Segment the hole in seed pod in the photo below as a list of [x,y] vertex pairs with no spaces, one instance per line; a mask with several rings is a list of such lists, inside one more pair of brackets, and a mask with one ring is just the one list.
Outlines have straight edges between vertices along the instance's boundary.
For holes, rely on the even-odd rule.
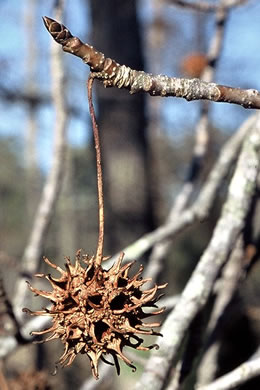
[[94,296],[89,296],[88,299],[90,302],[96,305],[100,305],[102,298],[102,296],[100,295],[96,295]]
[[75,301],[69,297],[70,298],[65,298],[63,302],[63,304],[67,311],[70,308],[77,306],[76,305]]
[[95,271],[95,269],[96,268],[92,267],[88,270],[87,275],[87,281],[91,280],[93,278]]
[[124,294],[120,294],[114,298],[113,299],[110,304],[110,308],[113,310],[119,310],[124,308],[124,304],[126,303],[127,298]]
[[90,312],[94,310],[93,307],[91,307],[87,302],[84,307],[84,308],[86,312]]
[[139,289],[134,289],[133,296],[138,299],[140,299],[142,295],[142,291]]
[[127,280],[122,278],[119,278],[118,281],[118,287],[125,287],[127,284]]
[[[67,285],[67,281],[62,282],[55,280],[54,282],[56,286],[62,289],[62,290],[66,290]],[[52,280],[52,278],[50,275],[50,279]]]
[[134,337],[130,337],[129,342],[130,340],[131,345],[136,348],[137,347],[141,345],[144,341],[143,339],[135,335]]
[[134,328],[137,326],[135,325],[140,325],[141,323],[141,321],[134,315],[129,313],[128,319],[129,321],[130,326]]
[[[56,286],[64,290],[66,290],[67,282],[68,281],[59,281],[55,280],[54,282]],[[51,275],[50,278],[52,281]]]
[[105,332],[109,329],[109,326],[106,324],[101,320],[95,323],[95,334],[98,341],[101,341],[103,337]]
[[69,332],[69,336],[71,339],[75,339],[80,337],[82,333],[78,327],[75,326],[71,328]]

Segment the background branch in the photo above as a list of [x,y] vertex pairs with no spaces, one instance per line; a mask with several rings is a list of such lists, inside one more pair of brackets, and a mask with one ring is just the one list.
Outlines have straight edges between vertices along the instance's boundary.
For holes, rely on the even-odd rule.
[[225,390],[236,389],[240,385],[257,376],[260,375],[260,357],[256,357],[258,358],[251,359],[241,365],[232,371],[225,375],[219,378],[215,381],[208,385],[195,388],[198,390]]
[[238,289],[239,283],[244,272],[242,265],[244,254],[243,241],[240,235],[236,243],[228,261],[224,267],[221,276],[217,281],[215,285],[214,292],[216,296],[213,309],[209,321],[206,331],[206,343],[205,350],[198,368],[198,377],[197,382],[199,386],[211,382],[215,376],[217,368],[217,358],[220,345],[218,336],[220,325],[223,321],[223,318],[228,318],[230,315],[229,308],[235,293]]

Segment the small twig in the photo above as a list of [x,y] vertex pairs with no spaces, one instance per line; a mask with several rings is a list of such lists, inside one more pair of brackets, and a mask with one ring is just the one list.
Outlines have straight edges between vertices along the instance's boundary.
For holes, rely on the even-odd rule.
[[81,40],[73,35],[65,26],[50,18],[44,16],[43,20],[47,29],[57,43],[61,44],[64,51],[79,57],[90,66],[91,71],[95,74],[95,77],[103,82],[104,87],[111,87],[124,88],[130,91],[131,94],[142,92],[148,93],[152,96],[158,96],[165,97],[170,96],[183,98],[189,101],[194,100],[208,100],[218,102],[226,102],[240,105],[246,108],[260,108],[260,92],[254,89],[248,89],[248,90],[210,83],[205,82],[198,79],[189,79],[170,77],[163,75],[154,75],[141,71],[134,70],[127,66],[118,64],[116,61],[110,58],[106,58],[104,54],[87,44],[83,44]]
[[102,261],[103,256],[104,238],[104,210],[103,187],[102,172],[101,157],[101,153],[99,135],[98,126],[96,120],[95,113],[93,105],[92,96],[92,89],[94,80],[93,75],[90,74],[87,84],[88,90],[88,94],[89,108],[92,124],[94,140],[95,144],[96,156],[97,180],[98,199],[99,219],[99,233],[98,242],[95,261],[96,265],[100,265]]

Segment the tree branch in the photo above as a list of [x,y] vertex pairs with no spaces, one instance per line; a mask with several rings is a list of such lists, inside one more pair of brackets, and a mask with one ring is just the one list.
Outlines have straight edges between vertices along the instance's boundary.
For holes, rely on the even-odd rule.
[[47,29],[57,43],[61,44],[64,51],[79,57],[87,64],[89,65],[94,77],[102,81],[105,88],[106,87],[126,88],[132,94],[140,92],[146,92],[153,96],[169,97],[169,96],[185,98],[187,101],[196,100],[210,100],[210,101],[231,103],[240,105],[246,108],[260,108],[260,92],[254,89],[248,89],[248,90],[210,83],[205,82],[198,79],[189,79],[170,77],[163,75],[154,75],[141,71],[133,70],[129,67],[118,64],[115,60],[105,57],[105,55],[88,44],[83,44],[80,39],[72,35],[70,31],[62,24],[48,17],[44,17],[43,20]]
[[227,199],[222,209],[222,213],[214,231],[210,242],[185,288],[180,299],[175,308],[168,316],[161,330],[164,337],[157,341],[161,349],[151,354],[144,372],[139,382],[136,387],[136,390],[161,390],[163,386],[172,362],[176,357],[185,334],[195,316],[205,305],[211,293],[213,285],[220,270],[225,263],[230,252],[243,226],[255,189],[257,176],[259,171],[260,159],[260,117],[258,114],[258,119],[256,125],[249,134],[244,143],[233,178],[230,185]]

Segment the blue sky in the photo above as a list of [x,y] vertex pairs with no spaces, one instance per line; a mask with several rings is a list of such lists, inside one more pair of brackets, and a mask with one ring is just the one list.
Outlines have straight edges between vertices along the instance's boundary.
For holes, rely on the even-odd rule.
[[[260,25],[260,0],[249,0],[248,5],[237,8],[231,13],[226,32],[226,37],[223,51],[216,76],[216,81],[223,84],[245,88],[253,88],[260,89],[260,52],[259,47]],[[25,60],[27,45],[24,24],[24,14],[29,4],[28,0],[19,1],[15,0],[0,1],[0,9],[1,23],[0,27],[1,41],[0,49],[1,69],[1,82],[14,90],[21,90],[27,81],[25,77]],[[88,124],[88,112],[86,98],[85,82],[89,69],[79,60],[72,56],[64,54],[67,72],[74,77],[69,85],[68,100],[77,101],[82,109],[82,118],[71,118],[68,136],[69,142],[75,145],[82,145],[89,139]],[[196,122],[199,110],[199,104],[195,102],[189,103],[181,99],[166,98],[162,105],[162,120],[166,131],[173,137],[182,137],[187,128],[192,129]],[[42,15],[52,16],[52,10],[53,0],[36,1],[37,6],[35,38],[38,52],[37,73],[37,88],[44,93],[48,93],[50,84],[49,63],[49,50],[51,38],[45,29],[41,20]],[[188,52],[192,49],[194,13],[177,8],[173,6],[165,5],[163,16],[169,25],[178,25],[178,45],[182,45],[181,49],[183,53]],[[24,105],[18,104],[7,104],[0,101],[1,120],[0,129],[0,135],[24,137],[26,118],[27,113]],[[51,105],[42,108],[38,113],[38,152],[40,166],[44,169],[48,169],[51,154],[53,115]],[[219,103],[212,106],[212,120],[216,127],[220,127],[232,132],[251,113],[240,107]],[[88,9],[84,0],[73,0],[65,14],[65,22],[74,34],[84,39],[90,31],[91,25],[88,15]],[[161,60],[161,72],[170,75],[178,75],[175,66],[179,60],[178,55],[179,51],[168,41],[165,51],[165,60]],[[140,0],[140,17],[144,26],[152,20],[151,0]],[[214,21],[211,16],[206,24],[206,31],[209,41],[214,27]],[[151,63],[149,71],[153,69]]]

